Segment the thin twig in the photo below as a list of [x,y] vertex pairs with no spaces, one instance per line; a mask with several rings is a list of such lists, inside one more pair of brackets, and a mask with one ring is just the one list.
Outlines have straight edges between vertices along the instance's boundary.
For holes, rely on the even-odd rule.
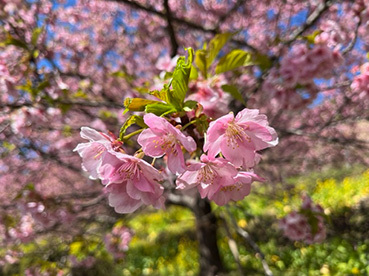
[[361,16],[360,18],[359,16],[359,20],[356,26],[353,39],[352,40],[348,46],[344,49],[343,48],[342,55],[345,55],[351,51],[354,47],[356,43],[358,36],[358,31],[360,26],[362,22]]
[[315,24],[328,9],[332,4],[334,2],[331,0],[324,0],[324,2],[320,3],[318,6],[308,17],[305,23],[294,31],[292,33],[290,37],[290,38],[284,43],[288,45],[295,41],[295,40],[307,30]]
[[249,234],[249,233],[240,227],[238,225],[230,211],[228,206],[226,206],[226,210],[229,216],[234,227],[239,235],[247,241],[247,242],[253,249],[256,253],[256,255],[261,261],[265,274],[265,275],[269,276],[273,276],[273,274],[268,265],[265,259],[264,255],[256,243]]
[[237,246],[237,244],[234,239],[233,239],[228,226],[227,222],[225,218],[221,216],[222,217],[220,217],[224,225],[225,230],[228,237],[228,244],[232,254],[237,264],[237,265],[240,275],[245,275],[243,271],[242,266],[240,262],[239,256],[239,252]]

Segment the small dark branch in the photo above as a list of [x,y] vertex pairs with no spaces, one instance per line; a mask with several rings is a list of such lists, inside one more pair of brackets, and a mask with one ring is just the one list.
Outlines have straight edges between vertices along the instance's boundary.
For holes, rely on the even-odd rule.
[[240,227],[238,225],[230,211],[228,206],[226,206],[226,210],[231,220],[233,226],[236,230],[236,231],[240,236],[246,240],[246,241],[252,248],[256,253],[257,257],[261,260],[265,275],[269,276],[273,276],[273,274],[268,265],[265,259],[264,255],[256,243],[249,234],[249,233]]
[[[151,7],[146,7],[137,2],[125,0],[104,0],[107,1],[112,1],[128,5],[132,8],[139,10],[145,11],[160,17],[164,19],[168,18],[167,17],[166,13],[161,12]],[[217,34],[218,32],[217,28],[212,29],[208,29],[204,27],[203,26],[187,20],[185,19],[180,18],[172,16],[172,18],[171,18],[173,22],[193,29],[208,33]],[[232,39],[231,41],[236,44],[250,49],[255,52],[257,52],[257,49],[245,41],[241,40]]]
[[164,7],[166,12],[167,28],[170,37],[171,45],[171,57],[173,57],[177,54],[178,48],[179,47],[178,44],[175,33],[174,28],[172,22],[172,14],[170,9],[169,2],[168,0],[164,0]]
[[341,88],[347,87],[351,85],[351,81],[346,81],[344,82],[335,84],[331,86],[328,86],[319,88],[319,91],[325,91]]
[[[112,102],[108,102],[86,101],[81,101],[75,100],[77,101],[69,100],[55,100],[54,103],[55,105],[60,104],[89,107],[102,107],[119,108],[123,108],[123,105],[116,103]],[[48,102],[44,101],[39,101],[41,102],[32,102],[10,103],[6,103],[0,104],[0,108],[21,109],[19,108],[26,107],[34,107],[38,105],[41,105],[45,107],[49,107],[53,105]]]
[[354,36],[352,40],[348,46],[344,49],[343,48],[342,55],[345,55],[351,51],[354,47],[356,43],[358,36],[358,31],[360,26],[362,22],[361,16],[360,18],[359,16],[359,20],[355,29]]
[[332,4],[334,0],[323,0],[325,1],[320,4],[319,4],[317,8],[309,15],[305,23],[294,31],[293,30],[291,37],[284,43],[288,45],[295,41],[295,40],[307,30],[315,24],[328,9]]
[[41,149],[37,147],[34,143],[30,143],[30,144],[28,147],[33,150],[41,156],[39,157],[41,157],[46,160],[50,160],[58,164],[59,165],[64,167],[72,171],[77,173],[81,173],[81,169],[74,166],[65,162],[59,158],[56,154],[51,153],[47,153],[45,152]]
[[233,239],[229,228],[226,219],[223,217],[221,217],[226,233],[228,237],[228,243],[229,247],[237,265],[239,273],[239,275],[245,275],[245,273],[243,271],[242,266],[240,262],[239,256],[239,252],[236,241]]

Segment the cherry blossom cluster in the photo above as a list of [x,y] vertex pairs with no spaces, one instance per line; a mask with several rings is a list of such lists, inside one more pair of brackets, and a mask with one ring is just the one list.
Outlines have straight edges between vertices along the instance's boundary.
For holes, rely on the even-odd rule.
[[124,258],[125,254],[129,247],[128,246],[132,238],[133,234],[133,232],[129,229],[128,228],[121,225],[118,225],[113,227],[111,233],[106,234],[104,238],[105,245],[107,250],[113,255],[114,259],[120,259]]
[[190,95],[186,99],[196,101],[202,105],[204,114],[210,117],[214,118],[218,118],[223,115],[227,113],[229,104],[231,99],[230,95],[224,92],[221,87],[223,85],[227,83],[222,75],[216,75],[213,77],[208,79],[202,80],[201,79],[190,82],[189,87],[189,91]]
[[316,42],[314,46],[310,47],[304,43],[295,44],[288,53],[281,61],[279,69],[273,68],[263,85],[263,90],[271,94],[268,99],[272,98],[272,103],[275,107],[282,108],[299,108],[307,105],[317,96],[318,90],[314,82],[314,78],[323,78],[327,79],[333,76],[333,70],[342,64],[343,58],[340,52],[335,48],[328,47],[328,41],[333,34],[329,34],[326,32],[316,37]]
[[322,78],[327,78],[332,77],[333,69],[342,62],[342,56],[338,50],[333,50],[323,43],[313,45],[315,47],[310,48],[305,44],[298,44],[293,46],[288,54],[281,62],[280,73],[284,83],[288,87],[294,87],[298,84],[303,85],[311,83],[313,79],[317,77]]
[[354,79],[351,85],[351,89],[354,94],[352,98],[355,101],[362,101],[368,97],[369,95],[369,63],[366,63],[361,66],[361,73],[357,76]]
[[119,213],[129,213],[133,212],[143,205],[152,205],[157,208],[164,208],[163,188],[160,184],[163,178],[160,172],[148,163],[139,157],[126,154],[121,143],[115,137],[100,133],[93,129],[84,126],[81,131],[81,137],[91,142],[79,144],[75,149],[83,159],[82,168],[89,173],[91,179],[100,179],[105,186],[106,184],[106,190],[109,194],[109,204]]
[[[43,197],[39,194],[34,191],[27,190],[23,192],[22,199],[18,204],[18,208],[22,215],[31,215],[35,223],[43,228],[49,228],[53,226],[58,223],[66,224],[70,224],[74,219],[74,215],[65,208],[66,207],[59,206],[59,208],[55,208],[53,202]],[[53,208],[49,208],[50,205]]]
[[314,204],[309,196],[304,195],[302,205],[299,211],[294,211],[289,214],[281,220],[280,219],[279,226],[283,231],[285,236],[294,241],[302,241],[309,244],[322,242],[326,236],[326,229],[324,223],[324,211],[322,207],[318,204]]
[[258,110],[244,109],[235,116],[232,112],[211,122],[205,136],[205,142],[202,149],[203,154],[197,159],[195,152],[198,148],[194,138],[185,134],[180,124],[172,125],[166,118],[157,116],[151,113],[144,115],[144,123],[149,127],[142,131],[138,137],[137,142],[143,148],[134,156],[128,155],[125,151],[121,142],[112,136],[100,133],[90,128],[82,127],[81,137],[91,142],[79,144],[75,149],[83,159],[82,168],[89,173],[91,178],[101,179],[109,196],[109,204],[119,213],[131,213],[143,205],[152,205],[157,208],[163,208],[165,199],[163,195],[164,189],[162,185],[165,180],[163,173],[141,158],[143,154],[153,158],[164,157],[168,169],[172,174],[177,176],[176,184],[178,189],[185,190],[197,188],[202,198],[206,197],[219,205],[223,205],[232,200],[236,201],[242,199],[249,194],[252,181],[263,179],[251,171],[260,159],[259,151],[277,145],[278,139],[275,130],[269,126],[265,115],[259,114]]

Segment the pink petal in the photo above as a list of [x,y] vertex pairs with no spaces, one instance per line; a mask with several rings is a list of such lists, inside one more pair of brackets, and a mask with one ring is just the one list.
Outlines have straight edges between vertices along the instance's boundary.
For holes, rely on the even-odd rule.
[[83,139],[87,139],[91,141],[95,141],[104,140],[108,141],[101,133],[91,128],[87,127],[81,127],[81,131],[80,134]]
[[255,163],[255,152],[254,145],[251,143],[243,139],[242,141],[238,141],[238,147],[233,148],[232,145],[228,145],[227,143],[223,143],[220,145],[221,151],[225,158],[237,167],[237,168],[241,166],[245,166],[248,168],[253,167]]
[[138,178],[134,178],[134,185],[139,191],[144,192],[148,192],[153,193],[154,191],[153,185],[160,185],[157,183],[153,183],[153,184],[148,181],[144,175],[140,175],[140,177]]
[[164,148],[163,150],[162,145],[164,142],[163,138],[157,135],[150,129],[145,129],[139,136],[137,140],[137,141],[142,147],[145,154],[152,157],[160,157],[164,155]]
[[161,117],[159,117],[151,113],[147,113],[149,114],[144,115],[144,121],[146,125],[148,125],[153,132],[158,135],[167,134],[168,132],[168,125],[173,127],[165,118]]
[[176,144],[174,149],[167,151],[167,158],[168,156],[167,164],[170,171],[175,174],[179,174],[183,172],[185,169],[186,168],[183,155],[182,150],[179,144]]

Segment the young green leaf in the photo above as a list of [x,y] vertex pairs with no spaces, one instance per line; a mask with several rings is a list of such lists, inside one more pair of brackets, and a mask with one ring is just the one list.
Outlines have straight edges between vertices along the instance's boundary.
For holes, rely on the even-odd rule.
[[161,103],[157,101],[140,98],[126,98],[124,101],[124,105],[126,109],[125,112],[130,111],[144,111],[146,106],[146,105],[156,103]]
[[206,69],[208,69],[211,65],[215,58],[216,58],[220,51],[229,40],[234,34],[232,33],[224,33],[222,34],[218,34],[210,41],[209,46],[207,50],[206,61]]
[[258,53],[257,54],[252,56],[252,60],[254,63],[254,64],[259,66],[261,70],[265,71],[266,70],[272,67],[273,64],[271,59],[266,55]]
[[196,52],[195,59],[195,63],[197,67],[200,71],[204,78],[207,78],[207,72],[206,55],[206,50],[202,50],[204,49],[200,50],[197,50]]
[[192,100],[189,100],[184,103],[184,107],[183,110],[187,112],[188,112],[192,110],[197,106],[197,102]]
[[233,50],[223,57],[222,57],[217,65],[215,70],[216,74],[218,74],[229,71],[241,66],[245,66],[252,65],[253,63],[251,59],[251,54],[247,52],[240,49],[236,49],[234,50]]
[[222,90],[230,94],[235,99],[239,101],[245,106],[246,106],[246,103],[240,92],[238,91],[237,87],[236,87],[232,85],[228,85],[226,84],[221,86]]
[[173,105],[159,102],[155,102],[157,103],[149,104],[145,107],[145,112],[148,113],[152,113],[158,116],[160,116],[164,114],[167,114],[172,113],[177,111],[177,110]]
[[33,46],[36,46],[39,38],[44,29],[44,27],[38,27],[34,29],[32,33],[31,42]]
[[174,71],[173,76],[172,83],[173,91],[170,91],[168,99],[170,103],[177,108],[182,108],[183,104],[188,88],[188,84],[192,66],[193,58],[193,52],[192,48],[188,48],[188,58],[187,63],[184,57],[180,57],[177,62],[177,65]]
[[143,119],[142,116],[135,115],[131,115],[124,123],[121,128],[120,131],[119,138],[122,140],[125,133],[128,128],[129,127],[134,124],[135,124],[143,128],[147,128],[147,125],[145,124]]

